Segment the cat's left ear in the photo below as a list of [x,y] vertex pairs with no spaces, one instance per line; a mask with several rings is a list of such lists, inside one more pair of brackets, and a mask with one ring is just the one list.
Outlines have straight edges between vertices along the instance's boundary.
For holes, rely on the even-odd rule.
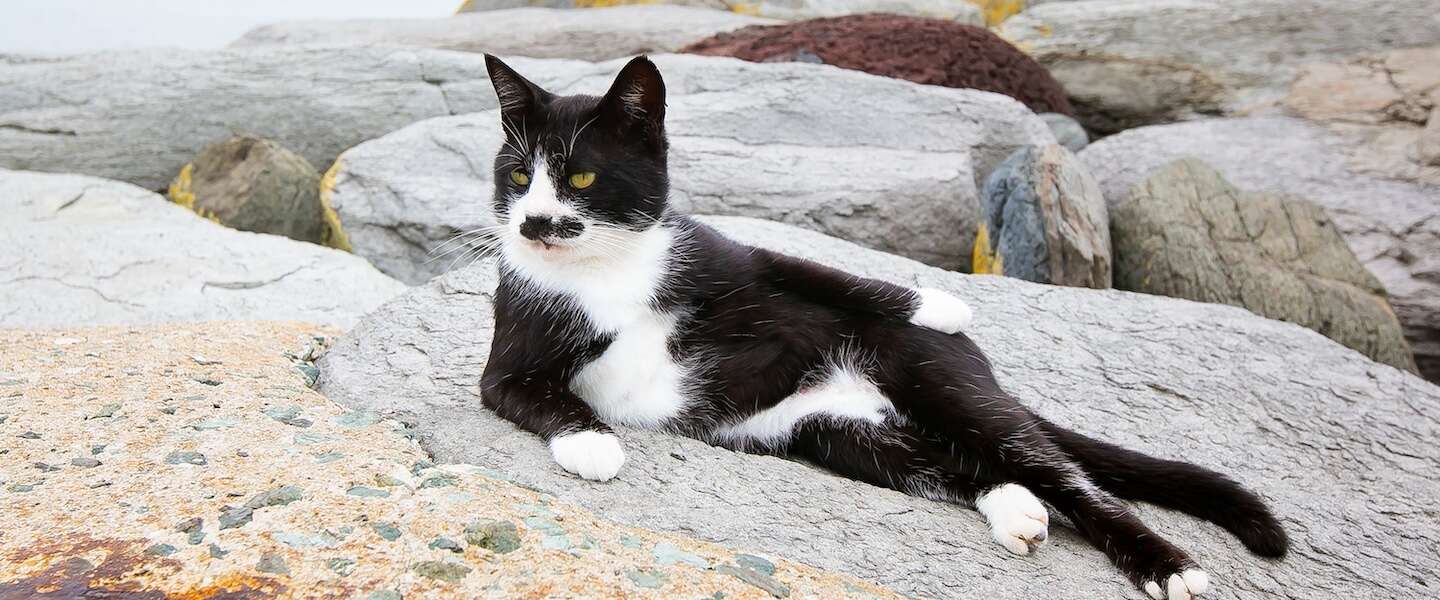
[[645,136],[647,142],[658,148],[664,148],[665,85],[658,69],[647,57],[642,55],[633,59],[623,68],[602,100],[601,105],[602,116],[630,131],[636,131]]

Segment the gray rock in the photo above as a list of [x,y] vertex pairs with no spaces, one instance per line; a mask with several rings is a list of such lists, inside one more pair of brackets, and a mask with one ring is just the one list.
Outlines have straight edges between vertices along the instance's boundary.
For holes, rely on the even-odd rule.
[[[997,94],[920,85],[830,67],[798,64],[754,64],[731,59],[679,55],[655,57],[667,80],[672,204],[687,212],[752,216],[791,223],[949,268],[968,269],[978,210],[976,183],[1016,148],[1054,141],[1045,124],[1017,102]],[[350,149],[338,159],[326,198],[338,212],[355,252],[404,282],[419,283],[469,259],[459,244],[445,244],[453,235],[491,224],[492,164],[502,138],[495,112],[428,120]],[[603,93],[621,64],[515,60],[516,70],[559,93]]]
[[1041,283],[1080,287],[1107,288],[1111,286],[1111,261],[1110,224],[1105,200],[1095,180],[1072,153],[1059,145],[1021,148],[992,173],[981,194],[982,218],[973,255],[973,272],[1004,275]]
[[168,189],[169,199],[205,217],[239,230],[280,235],[293,239],[347,249],[341,233],[331,228],[330,224],[338,225],[338,219],[319,201],[320,175],[308,161],[272,141],[248,136],[236,136],[205,147],[194,161],[184,166]]
[[1431,2],[1415,0],[1096,0],[1085,2],[1057,2],[1031,8],[1002,24],[1000,32],[1048,67],[1069,92],[1079,117],[1092,130],[1108,133],[1135,126],[1222,112],[1230,114],[1277,102],[1301,65],[1382,49],[1440,43],[1440,13]]
[[1186,158],[1159,168],[1112,208],[1115,259],[1115,286],[1121,289],[1245,307],[1262,316],[1296,323],[1317,331],[1377,361],[1414,372],[1414,360],[1378,281],[1356,259],[1323,209],[1300,198],[1271,192],[1242,192],[1201,161]]
[[1237,187],[1248,190],[1280,192],[1303,197],[1324,207],[1358,258],[1381,282],[1401,323],[1422,374],[1433,381],[1440,381],[1440,201],[1440,187],[1381,179],[1354,171],[1345,158],[1353,140],[1304,121],[1281,118],[1247,119],[1220,119],[1131,130],[1096,142],[1079,154],[1113,206],[1154,168],[1186,156],[1202,159]]
[[[1230,473],[1271,502],[1296,541],[1289,558],[1275,564],[1255,558],[1220,529],[1173,512],[1141,505],[1141,516],[1157,530],[1191,551],[1215,577],[1218,598],[1404,597],[1440,574],[1440,561],[1430,549],[1440,543],[1440,527],[1429,515],[1430,500],[1440,495],[1432,468],[1440,453],[1432,442],[1440,432],[1440,389],[1409,374],[1374,362],[1303,327],[1258,317],[1240,308],[1130,293],[1037,285],[1009,278],[973,277],[943,271],[785,225],[733,218],[712,219],[735,237],[867,275],[912,285],[936,286],[986,309],[968,331],[992,359],[1003,385],[1040,413],[1060,423],[1161,457],[1186,459]],[[571,477],[553,464],[543,442],[484,411],[476,392],[492,333],[493,273],[487,265],[446,274],[373,312],[322,359],[321,390],[349,407],[403,415],[417,423],[421,442],[438,460],[473,463],[621,522],[658,530],[676,531],[863,577],[908,594],[938,597],[973,595],[1002,599],[1140,597],[1102,557],[1067,530],[1052,531],[1052,541],[1033,558],[1016,559],[993,543],[980,516],[959,507],[919,499],[824,474],[809,466],[773,457],[744,455],[666,434],[621,430],[628,460],[618,479],[600,485]]]
[[293,319],[346,327],[405,287],[350,254],[280,237],[235,231],[205,220],[153,193],[123,183],[82,176],[0,171],[0,236],[8,250],[0,254],[0,327],[42,327],[228,319]]
[[1072,117],[1058,113],[1041,113],[1040,117],[1051,130],[1058,143],[1073,152],[1078,152],[1089,144],[1089,135],[1081,124]]
[[1426,126],[1422,133],[1418,143],[1417,152],[1420,162],[1425,165],[1440,167],[1440,104],[1431,110]]
[[299,21],[279,23],[255,28],[230,45],[235,47],[283,44],[305,44],[379,46],[409,46],[541,58],[563,58],[598,60],[670,52],[712,35],[751,25],[776,23],[772,20],[698,7],[655,5],[618,6],[580,11],[529,7],[459,14],[452,17],[429,19],[376,19]]
[[[700,7],[772,18],[795,20],[873,12],[882,12],[948,19],[976,25],[984,25],[984,18],[979,8],[967,0],[687,0],[660,0],[654,3]],[[595,5],[584,1],[570,0],[466,0],[459,9],[462,14],[466,12],[488,11],[525,6],[542,6],[565,9]],[[637,4],[652,4],[652,2],[637,2]]]

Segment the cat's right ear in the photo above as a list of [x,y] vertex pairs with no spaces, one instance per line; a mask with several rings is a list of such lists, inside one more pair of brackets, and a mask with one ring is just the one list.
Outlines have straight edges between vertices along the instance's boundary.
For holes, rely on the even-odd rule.
[[484,54],[488,72],[499,102],[502,119],[514,123],[521,123],[527,115],[533,114],[536,107],[549,101],[554,96],[527,80],[495,56],[488,54]]

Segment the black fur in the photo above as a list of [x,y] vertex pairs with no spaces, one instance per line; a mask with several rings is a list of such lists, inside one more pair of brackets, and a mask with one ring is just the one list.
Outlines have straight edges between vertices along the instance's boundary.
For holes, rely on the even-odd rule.
[[[778,447],[738,445],[741,449],[801,457],[845,476],[914,494],[968,503],[995,486],[1017,482],[1061,512],[1136,585],[1164,579],[1196,564],[1182,551],[1143,525],[1121,500],[1139,500],[1170,507],[1219,524],[1261,556],[1282,557],[1288,545],[1284,531],[1262,502],[1230,479],[1196,465],[1153,458],[1069,431],[1034,414],[1000,387],[985,356],[968,336],[924,329],[908,322],[918,307],[918,294],[904,287],[854,276],[810,262],[733,242],[708,227],[664,210],[667,187],[663,125],[664,89],[654,65],[642,57],[628,64],[606,97],[552,97],[489,56],[512,142],[496,161],[496,209],[503,219],[513,192],[508,173],[529,158],[505,156],[516,147],[539,148],[570,157],[554,171],[592,170],[601,173],[593,190],[567,198],[587,216],[637,231],[662,226],[674,230],[677,251],[651,308],[679,317],[669,348],[673,357],[711,356],[695,377],[700,384],[692,408],[663,424],[672,431],[716,442],[715,429],[773,406],[808,385],[838,353],[852,356],[895,406],[898,416],[874,427],[814,418],[799,425],[789,442]],[[496,335],[481,387],[484,404],[505,418],[546,438],[582,430],[611,431],[569,386],[577,371],[605,351],[614,335],[601,333],[560,294],[537,290],[503,260],[495,303]],[[618,94],[639,90],[626,104]]]

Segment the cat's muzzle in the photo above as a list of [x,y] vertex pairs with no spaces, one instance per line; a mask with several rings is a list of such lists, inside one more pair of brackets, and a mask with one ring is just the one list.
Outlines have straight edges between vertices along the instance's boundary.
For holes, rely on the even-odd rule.
[[521,224],[519,229],[521,236],[532,241],[549,242],[554,242],[577,237],[584,231],[584,225],[578,218],[571,216],[554,217],[547,215],[527,215]]

